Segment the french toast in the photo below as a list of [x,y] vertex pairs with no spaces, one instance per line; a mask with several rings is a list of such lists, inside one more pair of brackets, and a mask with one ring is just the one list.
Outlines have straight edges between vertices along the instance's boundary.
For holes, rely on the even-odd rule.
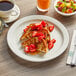
[[28,38],[28,36],[31,31],[31,26],[34,26],[34,24],[30,24],[29,27],[28,29],[27,27],[27,31],[23,33],[23,34],[20,38],[21,42],[23,40],[27,40]]
[[[21,43],[22,47],[23,49],[24,47],[24,52],[28,54],[34,55],[39,54],[40,55],[44,55],[48,52],[48,48],[51,48],[54,46],[51,47],[50,44],[51,39],[50,34],[50,30],[51,32],[54,28],[51,27],[47,24],[49,23],[45,23],[43,20],[42,22],[37,24],[35,23],[30,24],[29,26],[24,29],[24,32],[20,38]],[[52,45],[54,41],[55,44],[55,40],[53,39]],[[50,28],[51,30],[48,29]],[[48,46],[49,46],[50,47],[48,47]]]
[[[32,32],[34,32],[29,29],[32,27],[28,28],[28,31],[27,29],[26,33],[23,34],[20,39],[21,41],[25,41],[31,38],[32,36]],[[50,34],[48,30],[44,28],[40,31],[37,32],[42,32],[45,36],[47,38],[45,38],[48,43],[50,40]],[[30,33],[30,31],[31,31],[31,32]]]
[[[32,38],[28,40],[23,42],[22,45],[23,48],[25,48],[27,44],[29,46],[32,44],[36,45],[36,48],[37,52],[36,50],[35,55],[37,53],[41,54],[45,54],[48,50],[47,51],[48,46],[47,48],[47,43],[43,38],[40,43],[39,41],[38,43],[38,38],[37,37],[33,38]],[[30,54],[34,54],[35,53],[30,53]]]

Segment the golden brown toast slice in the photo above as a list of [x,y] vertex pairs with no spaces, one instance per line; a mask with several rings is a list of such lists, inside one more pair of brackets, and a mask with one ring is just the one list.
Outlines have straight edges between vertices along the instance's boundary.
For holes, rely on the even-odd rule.
[[36,45],[37,49],[37,51],[36,52],[28,53],[32,55],[37,55],[38,54],[42,56],[48,52],[47,42],[43,39],[42,38],[42,42],[41,42]]
[[45,39],[42,39],[41,42],[39,42],[38,37],[32,37],[33,31],[31,30],[31,26],[34,26],[36,24],[30,24],[29,27],[25,33],[21,36],[20,40],[22,41],[21,44],[24,49],[26,46],[26,45],[30,46],[28,45],[35,44],[37,48],[37,51],[33,53],[28,53],[33,55],[38,54],[45,55],[43,54],[47,53],[48,48],[47,45],[47,44],[50,40],[50,34],[48,28],[47,26],[47,28],[43,27],[43,29],[39,31],[37,31],[38,33],[42,32],[45,36]]
[[26,45],[27,45],[39,43],[38,38],[39,37],[31,37],[31,38],[26,41],[25,41],[21,43],[22,47],[24,47],[25,49]]
[[43,28],[40,32],[42,32],[45,36],[46,38],[44,39],[48,42],[51,40],[50,35],[50,31],[49,33],[48,29]]
[[48,52],[48,50],[47,43],[45,39],[41,39],[43,40],[41,42],[37,44],[37,51],[39,51],[39,54],[43,55],[44,54]]
[[[38,33],[42,32],[45,36],[45,39],[48,43],[50,40],[50,35],[48,31],[48,30],[43,28],[41,31],[37,31]],[[31,38],[32,38],[33,31],[32,31],[28,33],[22,36],[24,37],[20,39],[22,40],[20,41],[25,41]]]
[[29,45],[34,44],[35,44],[37,48],[37,52],[33,53],[29,53],[32,54],[37,54],[35,53],[44,54],[47,52],[47,47],[48,49],[47,44],[47,43],[45,39],[42,39],[40,43],[38,40],[38,37],[34,37],[30,39],[26,41],[25,40],[22,44],[22,47],[25,48],[27,44],[29,47]]
[[23,33],[23,34],[20,38],[21,42],[23,40],[27,40],[29,38],[27,37],[28,35],[31,31],[31,26],[34,26],[34,24],[30,24],[29,27],[28,29],[27,27],[27,31]]

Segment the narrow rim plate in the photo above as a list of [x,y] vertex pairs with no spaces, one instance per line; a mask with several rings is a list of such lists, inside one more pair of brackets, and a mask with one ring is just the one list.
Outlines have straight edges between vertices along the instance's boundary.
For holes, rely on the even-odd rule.
[[[68,45],[69,41],[69,36],[67,31],[63,24],[58,21],[55,19],[48,16],[38,15],[32,15],[30,16],[29,16],[22,18],[14,23],[10,28],[7,35],[7,41],[8,45],[13,53],[17,55],[19,57],[25,60],[31,61],[34,62],[43,62],[51,60],[61,55],[66,49]],[[22,34],[23,28],[25,28],[25,26],[30,24],[32,22],[40,22],[41,21],[44,20],[48,22],[49,24],[52,23],[55,25],[55,29],[54,32],[51,33],[51,37],[52,36],[57,39],[57,43],[56,44],[52,50],[42,57],[37,56],[33,56],[24,54],[24,53],[21,48],[20,41],[19,39]]]

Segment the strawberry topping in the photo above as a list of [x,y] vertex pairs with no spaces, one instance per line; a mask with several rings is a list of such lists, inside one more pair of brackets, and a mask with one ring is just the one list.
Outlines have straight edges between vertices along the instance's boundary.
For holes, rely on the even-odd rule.
[[50,41],[48,45],[48,48],[51,49],[52,49],[54,45],[53,42]]
[[31,44],[30,47],[30,49],[35,49],[37,47],[33,44]]
[[36,30],[38,28],[35,26],[31,26],[31,30]]
[[36,49],[31,49],[30,52],[36,52]]
[[54,43],[57,41],[54,39],[50,40]]
[[[48,45],[48,49],[52,49],[54,45],[54,43],[57,41],[54,39],[51,40],[51,42],[49,38],[49,42],[46,40],[49,36],[48,34],[48,36],[46,35],[50,32],[46,33],[44,30],[44,29],[48,29],[46,30],[52,32],[54,28],[54,25],[48,26],[47,27],[47,23],[44,21],[40,22],[42,23],[36,23],[32,26],[31,27],[27,26],[24,30],[25,33],[27,31],[28,33],[27,29],[30,28],[31,28],[30,32],[32,33],[32,37],[39,37],[37,38],[39,42],[41,42],[43,38],[46,42],[47,41]],[[32,43],[33,39],[30,44],[26,45],[25,49],[24,50],[25,53],[32,53],[37,51],[37,44],[36,43]],[[69,12],[71,12],[70,10]],[[59,3],[60,3],[60,2],[59,1]],[[48,28],[45,28],[46,27]],[[35,44],[36,44],[36,45],[35,46]]]
[[54,28],[54,25],[52,25],[49,27],[49,31],[52,32]]
[[38,24],[40,25],[36,25],[38,31],[42,30],[43,27],[42,24]]
[[41,36],[37,38],[39,39],[38,40],[41,42],[41,40],[44,38]]
[[36,46],[33,44],[31,44],[30,47],[30,52],[35,52],[36,50]]
[[28,25],[24,30],[25,33],[29,27]]
[[37,31],[33,31],[32,36],[32,37],[36,37],[38,34],[38,32]]
[[30,51],[30,49],[28,45],[27,45],[24,50],[25,53],[29,53]]
[[44,28],[46,25],[45,21],[42,21],[41,23],[43,26]]

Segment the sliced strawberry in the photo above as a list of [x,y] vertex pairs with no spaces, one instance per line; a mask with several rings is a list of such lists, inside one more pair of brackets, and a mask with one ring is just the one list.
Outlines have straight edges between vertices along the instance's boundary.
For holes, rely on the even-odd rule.
[[35,25],[37,29],[38,30],[42,30],[43,27],[42,24],[38,23],[40,24],[35,24]]
[[54,45],[53,42],[49,42],[48,47],[50,49],[52,49]]
[[36,49],[31,49],[30,52],[36,52]]
[[30,47],[31,48],[35,49],[37,47],[33,44],[31,44]]
[[51,42],[55,43],[57,41],[54,39],[52,39]]
[[43,38],[45,38],[45,35],[43,35]]
[[32,36],[32,37],[36,37],[38,34],[38,32],[37,31],[33,31]]
[[38,40],[41,42],[41,40],[44,38],[41,36],[37,38],[39,39]]
[[45,35],[41,32],[37,34],[40,36],[42,36]]
[[24,30],[25,33],[29,27],[28,25]]
[[29,26],[25,27],[28,28],[29,28]]
[[41,23],[43,26],[44,28],[46,25],[45,21],[42,21]]
[[43,30],[41,29],[43,28],[41,24],[37,29],[39,30]]
[[26,28],[22,31],[26,32],[27,30],[27,28]]
[[37,36],[43,36],[41,37],[45,38],[45,35],[41,32],[37,34],[39,35]]
[[52,30],[53,32],[54,26],[54,25],[51,25],[49,28],[50,33]]
[[35,26],[31,26],[31,30],[36,30],[38,28]]
[[27,45],[24,50],[25,53],[29,53],[30,51],[30,49],[28,45]]

